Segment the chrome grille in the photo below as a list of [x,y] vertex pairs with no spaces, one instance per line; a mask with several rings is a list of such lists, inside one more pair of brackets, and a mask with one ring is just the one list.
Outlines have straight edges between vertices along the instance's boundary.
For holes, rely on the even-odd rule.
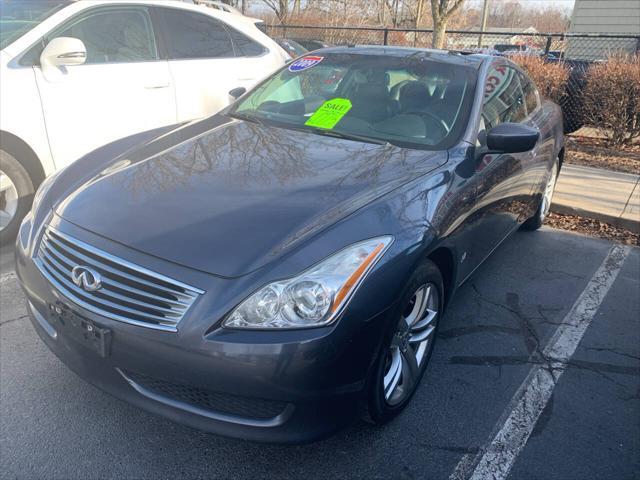
[[[55,229],[49,226],[44,232],[35,261],[41,272],[61,294],[85,309],[112,319],[140,326],[175,332],[180,321],[194,302],[204,291],[174,280],[126,261],[100,250]],[[71,272],[75,266],[89,267],[100,274],[102,286],[99,290],[89,292],[73,283]]]

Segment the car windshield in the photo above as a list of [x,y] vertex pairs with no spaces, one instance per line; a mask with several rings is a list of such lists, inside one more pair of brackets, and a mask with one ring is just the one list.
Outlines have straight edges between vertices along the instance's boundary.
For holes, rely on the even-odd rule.
[[375,55],[355,53],[328,53],[310,54],[293,62],[264,82],[234,105],[228,112],[230,116],[260,123],[377,143],[389,143],[407,148],[440,149],[450,148],[457,142],[466,126],[475,88],[476,74],[475,68],[434,59],[429,53],[419,52],[411,55]]
[[309,51],[303,47],[295,41],[287,39],[278,39],[278,44],[282,47],[294,58],[301,56]]
[[0,0],[0,49],[3,49],[15,40],[36,26],[56,11],[68,4],[68,1],[58,0]]
[[288,43],[290,47],[297,57],[306,54],[304,53],[308,53],[308,50],[298,43],[292,40],[287,40]]

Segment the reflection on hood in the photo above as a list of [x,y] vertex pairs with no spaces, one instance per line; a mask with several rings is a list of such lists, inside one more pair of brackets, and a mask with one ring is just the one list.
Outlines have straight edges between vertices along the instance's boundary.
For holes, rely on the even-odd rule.
[[76,190],[58,207],[58,214],[80,227],[147,253],[190,267],[225,276],[238,276],[258,268],[309,235],[333,223],[401,184],[432,169],[446,160],[446,154],[403,149],[389,145],[370,144],[226,119],[218,116],[185,126],[135,150],[106,168],[103,172]]

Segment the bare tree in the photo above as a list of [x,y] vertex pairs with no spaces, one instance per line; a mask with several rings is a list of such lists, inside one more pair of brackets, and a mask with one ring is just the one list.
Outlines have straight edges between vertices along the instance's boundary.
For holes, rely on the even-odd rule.
[[596,128],[607,140],[610,146],[614,148],[619,148],[624,145],[631,145],[640,135],[640,55],[636,54],[625,55],[617,54],[608,58],[606,62],[595,63],[587,70],[587,82],[583,92],[584,100],[584,107],[583,112],[585,123]]
[[261,0],[267,7],[273,11],[280,22],[286,20],[289,14],[289,0]]
[[416,11],[416,15],[415,24],[416,28],[420,28],[422,24],[422,19],[424,12],[424,8],[425,0],[417,0]]
[[460,9],[464,2],[464,0],[431,0],[431,6],[433,22],[433,31],[432,46],[435,48],[443,48],[445,39],[447,23],[452,16]]

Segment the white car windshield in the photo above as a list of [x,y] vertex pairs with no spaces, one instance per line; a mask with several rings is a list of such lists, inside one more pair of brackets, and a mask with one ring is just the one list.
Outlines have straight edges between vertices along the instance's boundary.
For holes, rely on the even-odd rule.
[[57,0],[0,0],[0,49],[4,48],[33,28],[55,12],[65,6],[69,4],[69,1]]

